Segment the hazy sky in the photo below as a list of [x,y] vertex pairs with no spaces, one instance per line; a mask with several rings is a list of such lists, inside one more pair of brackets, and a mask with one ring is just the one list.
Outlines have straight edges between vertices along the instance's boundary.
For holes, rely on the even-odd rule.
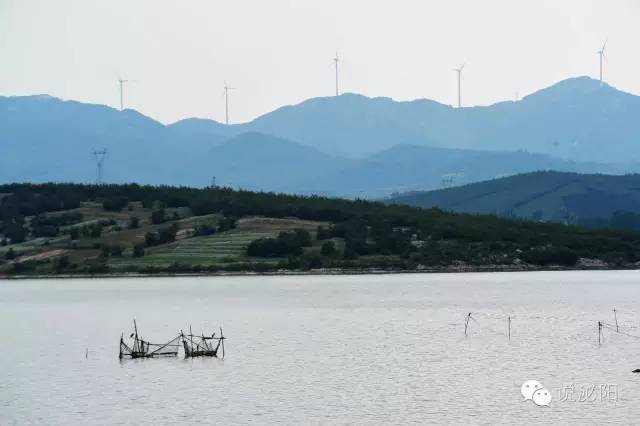
[[404,100],[427,97],[450,105],[456,102],[456,77],[452,69],[469,60],[463,74],[463,105],[484,105],[515,97],[517,90],[521,96],[568,77],[583,75],[598,77],[598,49],[608,37],[605,80],[623,90],[640,95],[640,1],[633,0],[294,0],[0,0],[0,95],[50,94],[57,97],[117,106],[119,102],[118,75],[138,81],[127,86],[125,104],[165,123],[192,116],[224,120],[223,81],[238,89],[231,94],[231,122],[244,122],[278,107],[334,93],[333,57],[337,49],[341,58],[341,88],[345,91]]

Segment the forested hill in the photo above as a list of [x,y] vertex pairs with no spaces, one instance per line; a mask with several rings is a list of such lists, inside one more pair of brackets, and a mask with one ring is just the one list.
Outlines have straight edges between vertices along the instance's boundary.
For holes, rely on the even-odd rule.
[[496,214],[501,216],[523,218],[539,221],[554,221],[592,226],[640,229],[640,174],[633,174],[620,176],[608,175],[552,172],[534,172],[435,191],[408,193],[391,198],[390,202],[427,208],[436,207],[452,211],[468,213]]
[[632,267],[640,260],[640,237],[634,233],[583,229],[571,226],[501,219],[497,217],[447,213],[440,210],[369,202],[239,191],[222,188],[202,189],[129,185],[88,186],[68,184],[15,184],[0,186],[0,274],[81,274],[134,272],[149,273],[241,271],[372,270],[406,271],[479,270],[520,270],[577,267],[581,268]]

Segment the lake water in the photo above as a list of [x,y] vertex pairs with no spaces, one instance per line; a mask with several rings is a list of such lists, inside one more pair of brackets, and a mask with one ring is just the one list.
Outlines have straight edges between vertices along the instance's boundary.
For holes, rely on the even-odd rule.
[[[403,274],[399,275],[97,279],[0,281],[0,424],[173,424],[177,423],[264,424],[488,424],[635,423],[640,416],[640,374],[631,374],[640,364],[640,272],[485,273],[481,274]],[[195,332],[210,333],[222,325],[226,337],[226,360],[169,358],[119,361],[118,344],[121,333],[129,334],[135,316],[142,336],[152,341],[166,341],[191,324]],[[522,397],[519,387],[528,379],[538,380],[553,394],[550,407],[540,407]],[[602,345],[598,345],[597,320],[613,324],[615,307],[622,335],[605,328]],[[466,313],[472,312],[467,337],[463,332]],[[512,319],[511,340],[507,339],[509,315]]]

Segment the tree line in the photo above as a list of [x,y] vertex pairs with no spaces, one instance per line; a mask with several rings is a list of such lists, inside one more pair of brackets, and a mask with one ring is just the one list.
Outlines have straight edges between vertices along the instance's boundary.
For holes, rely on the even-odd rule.
[[[500,218],[492,215],[476,215],[449,213],[436,208],[426,209],[368,201],[233,190],[228,188],[210,188],[200,189],[184,187],[128,185],[30,184],[0,185],[0,233],[11,242],[19,242],[29,231],[24,218],[78,207],[82,201],[102,202],[105,209],[121,209],[132,201],[138,201],[148,208],[159,205],[163,208],[189,207],[194,215],[221,213],[223,217],[218,229],[201,232],[218,232],[230,229],[237,218],[256,215],[276,218],[293,217],[301,219],[328,222],[332,225],[317,230],[319,240],[338,238],[345,240],[341,262],[366,262],[362,257],[380,258],[394,256],[406,265],[424,264],[433,265],[448,264],[455,260],[476,264],[522,260],[540,265],[556,264],[573,265],[580,258],[597,258],[619,265],[640,261],[640,234],[626,230],[596,229],[552,223],[537,223],[525,220]],[[277,238],[257,240],[249,244],[248,253],[257,257],[304,257],[299,248],[304,246],[301,236],[294,233],[282,233]],[[175,238],[174,230],[166,228],[148,237],[147,246],[164,243]],[[48,233],[47,226],[58,226],[37,219],[40,233]],[[161,223],[167,218],[161,213],[155,213],[154,223]],[[327,263],[335,262],[335,252],[325,255]],[[328,244],[325,253],[332,252]]]

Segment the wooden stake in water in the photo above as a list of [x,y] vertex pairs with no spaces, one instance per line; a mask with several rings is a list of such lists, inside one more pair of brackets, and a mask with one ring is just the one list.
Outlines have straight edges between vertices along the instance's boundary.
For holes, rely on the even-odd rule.
[[598,321],[598,344],[601,345],[601,341],[602,327],[602,322],[600,321]]
[[509,315],[508,320],[508,337],[510,341],[511,335],[511,318]]
[[469,321],[471,318],[471,312],[469,312],[465,320],[465,336],[467,336],[467,332]]
[[616,327],[616,332],[620,333],[619,332],[619,328],[617,318],[617,310],[614,308],[613,310],[614,316]]

